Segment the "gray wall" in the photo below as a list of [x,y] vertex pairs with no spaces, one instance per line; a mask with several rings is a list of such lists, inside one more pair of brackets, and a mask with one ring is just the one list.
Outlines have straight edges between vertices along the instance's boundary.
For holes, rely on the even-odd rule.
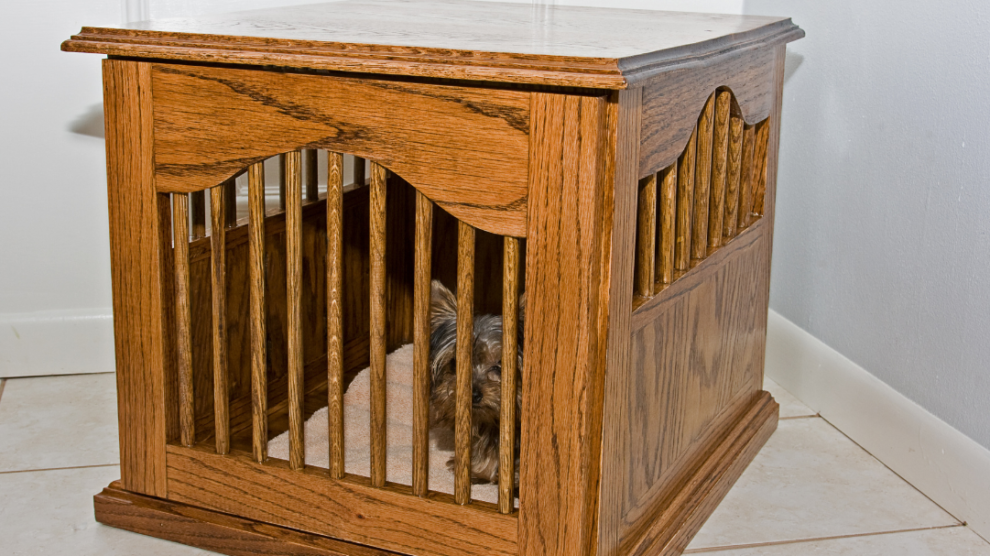
[[985,447],[990,447],[990,92],[990,4],[983,0],[949,2],[833,0],[745,0],[744,13],[789,15],[807,31],[807,39],[790,44],[785,92],[771,307]]

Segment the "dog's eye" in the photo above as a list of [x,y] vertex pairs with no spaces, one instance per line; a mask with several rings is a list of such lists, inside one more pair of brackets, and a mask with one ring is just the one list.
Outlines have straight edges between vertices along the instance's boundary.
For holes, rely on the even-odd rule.
[[501,369],[502,371],[501,365],[495,365],[489,369],[489,373],[499,377],[501,376]]

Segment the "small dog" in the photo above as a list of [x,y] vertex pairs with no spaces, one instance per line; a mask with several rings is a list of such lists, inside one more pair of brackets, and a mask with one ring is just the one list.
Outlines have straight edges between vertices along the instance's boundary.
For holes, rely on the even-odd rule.
[[[472,362],[473,391],[471,473],[473,483],[497,483],[499,478],[499,458],[503,322],[501,316],[487,314],[474,317],[474,340]],[[455,424],[457,305],[455,295],[440,282],[433,280],[431,291],[431,331],[430,344],[431,396],[430,412],[431,426],[453,435]],[[517,377],[515,424],[515,486],[518,486],[519,430],[520,426],[521,382]],[[525,309],[525,293],[519,299],[518,353],[513,355],[517,358],[518,377],[522,375],[522,333]],[[448,468],[453,470],[454,458],[448,462]]]

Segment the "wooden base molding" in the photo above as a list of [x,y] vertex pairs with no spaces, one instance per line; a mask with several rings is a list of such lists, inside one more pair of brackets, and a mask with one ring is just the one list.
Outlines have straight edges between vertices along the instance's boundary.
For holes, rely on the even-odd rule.
[[94,497],[96,520],[106,525],[231,556],[281,555],[294,556],[398,556],[394,553],[340,541],[182,504],[132,493],[121,489],[119,482],[114,482]]

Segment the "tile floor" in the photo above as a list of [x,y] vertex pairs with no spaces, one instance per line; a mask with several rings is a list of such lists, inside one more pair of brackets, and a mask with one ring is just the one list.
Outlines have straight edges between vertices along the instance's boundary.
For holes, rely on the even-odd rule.
[[[990,545],[908,484],[777,385],[768,381],[767,388],[781,404],[781,420],[777,431],[685,552],[723,556],[781,556],[802,555],[990,556]],[[0,380],[0,553],[7,555],[38,554],[109,555],[169,555],[208,554],[199,550],[102,526],[93,520],[92,495],[119,476],[116,437],[114,374],[88,375]]]

